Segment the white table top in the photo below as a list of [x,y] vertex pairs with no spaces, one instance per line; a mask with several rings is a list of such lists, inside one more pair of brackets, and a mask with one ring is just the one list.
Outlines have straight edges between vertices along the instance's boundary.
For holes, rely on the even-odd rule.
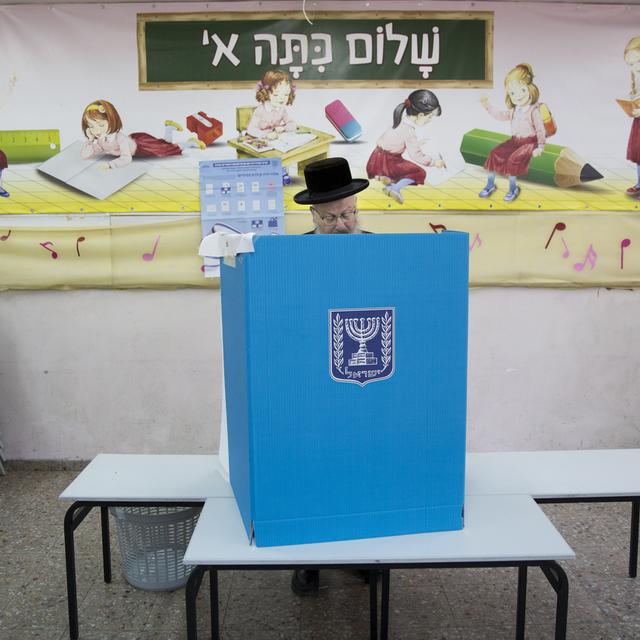
[[[539,498],[623,497],[640,495],[640,449],[614,449],[606,450],[550,451],[474,453],[467,454],[466,480],[466,495],[524,494]],[[207,498],[232,497],[234,492],[221,474],[218,455],[163,455],[99,454],[60,495],[62,500],[118,501],[202,501]]]
[[207,500],[184,557],[185,564],[243,565],[370,564],[377,563],[518,561],[571,559],[576,556],[532,498],[522,495],[468,496],[465,501],[465,525],[464,530],[335,542],[275,547],[256,547],[249,543],[235,499],[215,498]]
[[150,502],[155,501],[198,502],[210,497],[233,497],[233,492],[229,484],[220,473],[220,463],[217,455],[145,455],[123,454],[98,454],[61,494],[59,499],[68,500],[107,501],[129,501]]
[[640,449],[612,449],[607,450],[549,451],[477,453],[467,453],[466,480],[465,494],[472,495],[511,493],[523,493],[538,498],[620,497],[640,495]]

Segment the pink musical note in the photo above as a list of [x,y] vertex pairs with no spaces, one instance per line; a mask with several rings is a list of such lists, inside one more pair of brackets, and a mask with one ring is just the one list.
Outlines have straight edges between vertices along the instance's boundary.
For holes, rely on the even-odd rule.
[[53,242],[49,241],[43,243],[39,243],[40,245],[41,246],[51,253],[51,257],[52,259],[56,259],[58,258],[58,254],[55,250],[51,249],[48,245],[53,245]]
[[581,263],[579,262],[574,264],[574,269],[577,271],[583,271],[588,261],[590,266],[590,270],[593,270],[596,265],[597,259],[597,254],[593,248],[593,244],[590,244],[587,251],[584,261]]
[[479,249],[482,245],[482,241],[480,236],[478,232],[476,234],[471,245],[470,246],[469,251],[472,251],[477,242],[477,244]]
[[429,225],[433,231],[436,235],[439,231],[446,231],[447,229],[445,225],[437,224],[433,224],[429,222]]
[[620,269],[624,269],[624,250],[625,248],[630,246],[631,244],[631,240],[627,238],[626,238],[621,241],[620,246]]
[[158,235],[155,241],[152,252],[150,253],[145,253],[142,255],[142,259],[146,261],[151,261],[154,259],[157,248],[159,243],[160,237],[160,235]]
[[563,237],[561,240],[565,248],[565,250],[562,255],[563,258],[565,259],[569,257],[570,256],[570,252],[568,247]]
[[76,245],[77,256],[80,257],[79,244],[81,242],[83,242],[87,239],[83,236],[81,236],[77,238]]
[[12,232],[12,230],[9,230],[7,234],[5,235],[0,236],[0,241],[7,241],[10,236]]
[[554,228],[551,233],[545,246],[545,250],[547,249],[556,231],[564,231],[566,228],[566,224],[562,222],[559,222],[555,224]]

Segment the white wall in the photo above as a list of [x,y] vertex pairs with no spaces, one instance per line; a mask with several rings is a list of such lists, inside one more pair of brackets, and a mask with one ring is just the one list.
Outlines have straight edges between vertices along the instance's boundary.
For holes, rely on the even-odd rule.
[[[203,453],[217,451],[220,396],[219,292],[215,291],[93,291],[0,292],[0,434],[8,459],[89,459],[99,452]],[[483,289],[470,292],[469,395],[469,448],[473,450],[640,447],[640,327],[640,294],[635,291],[619,290]]]

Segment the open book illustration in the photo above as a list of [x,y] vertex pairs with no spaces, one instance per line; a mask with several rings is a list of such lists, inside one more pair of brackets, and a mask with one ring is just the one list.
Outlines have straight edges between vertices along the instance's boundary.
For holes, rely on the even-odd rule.
[[255,138],[247,135],[246,139],[241,139],[242,144],[247,147],[259,153],[271,150],[274,148],[269,140],[260,138]]
[[633,117],[638,117],[633,115],[633,109],[640,109],[640,96],[637,96],[631,99],[616,99],[616,101],[628,116]]
[[135,180],[147,171],[149,165],[143,160],[135,160],[126,166],[107,170],[101,169],[100,164],[112,159],[112,156],[104,155],[83,159],[80,154],[84,141],[77,141],[39,166],[39,171],[52,177],[99,200],[107,198]]
[[301,146],[315,139],[317,135],[310,133],[302,133],[288,132],[282,134],[277,138],[272,140],[255,138],[249,138],[244,140],[242,144],[257,152],[262,152],[272,150],[276,150],[285,153]]

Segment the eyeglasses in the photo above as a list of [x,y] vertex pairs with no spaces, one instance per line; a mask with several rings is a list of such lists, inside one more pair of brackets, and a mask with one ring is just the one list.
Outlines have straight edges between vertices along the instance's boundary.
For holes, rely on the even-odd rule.
[[352,221],[355,217],[357,213],[358,209],[353,209],[344,211],[337,215],[331,214],[327,214],[323,215],[315,208],[313,208],[314,211],[326,226],[335,226],[340,218],[344,223]]

